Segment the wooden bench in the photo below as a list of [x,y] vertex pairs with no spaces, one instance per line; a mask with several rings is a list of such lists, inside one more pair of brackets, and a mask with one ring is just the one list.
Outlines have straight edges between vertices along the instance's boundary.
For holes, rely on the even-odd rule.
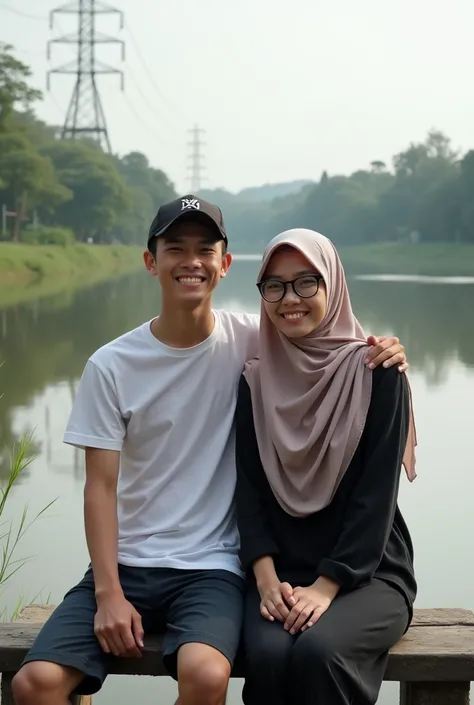
[[[474,681],[474,613],[461,609],[417,609],[410,629],[397,645],[391,650],[384,680],[400,682],[400,705],[469,705],[470,682]],[[1,705],[13,705],[11,690],[11,681],[39,630],[54,608],[34,605],[25,609],[16,622],[0,624],[0,670],[2,674]],[[167,675],[161,661],[161,636],[151,635],[145,639],[145,649],[142,659],[111,659],[111,674],[159,676]],[[236,662],[232,677],[242,678],[244,674],[242,663]],[[75,705],[89,705],[91,699],[75,698]]]

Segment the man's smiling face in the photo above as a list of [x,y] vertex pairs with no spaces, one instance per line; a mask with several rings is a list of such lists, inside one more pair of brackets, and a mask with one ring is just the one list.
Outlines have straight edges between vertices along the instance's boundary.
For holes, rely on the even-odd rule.
[[231,263],[231,256],[224,252],[224,243],[215,228],[196,221],[189,220],[182,222],[178,222],[170,227],[165,234],[156,239],[156,258],[150,253],[145,253],[145,262],[148,270],[159,278],[164,298],[167,302],[178,306],[199,305],[211,296],[221,278],[225,276]]

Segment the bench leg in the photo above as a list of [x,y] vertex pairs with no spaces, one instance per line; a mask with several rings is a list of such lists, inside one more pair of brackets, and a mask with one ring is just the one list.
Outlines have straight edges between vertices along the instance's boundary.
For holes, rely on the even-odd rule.
[[1,705],[15,705],[14,702],[11,686],[11,683],[15,673],[5,672],[7,673],[2,673],[1,680]]
[[400,705],[469,705],[470,682],[407,682],[400,684]]
[[[1,705],[15,705],[12,692],[11,683],[15,673],[3,673],[1,677]],[[92,700],[91,696],[73,696],[71,699],[71,705],[92,705]]]

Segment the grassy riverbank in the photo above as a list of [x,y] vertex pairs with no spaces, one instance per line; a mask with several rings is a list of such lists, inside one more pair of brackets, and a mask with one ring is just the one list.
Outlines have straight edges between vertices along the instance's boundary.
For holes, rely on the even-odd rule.
[[367,245],[339,248],[340,255],[346,271],[351,274],[391,274],[437,276],[474,276],[474,245],[436,244],[416,244],[410,245],[395,243],[379,243],[372,245]]
[[129,247],[121,245],[108,246],[77,244],[65,247],[53,245],[30,245],[6,243],[0,243],[0,285],[28,282],[52,276],[68,279],[74,276],[79,276],[89,273],[93,270],[100,271],[104,273],[131,270],[141,265],[141,249],[137,247]]
[[108,246],[77,244],[66,247],[0,243],[0,307],[30,299],[54,294],[63,290],[94,283],[116,275],[137,270],[142,266],[141,248],[118,245]]

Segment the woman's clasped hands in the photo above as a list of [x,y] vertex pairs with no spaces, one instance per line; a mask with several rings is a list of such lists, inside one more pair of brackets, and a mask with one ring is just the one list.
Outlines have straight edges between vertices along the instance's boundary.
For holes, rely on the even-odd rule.
[[339,586],[333,581],[324,577],[320,577],[311,586],[293,588],[289,583],[276,581],[269,585],[262,586],[259,590],[261,600],[260,605],[261,616],[270,621],[279,621],[283,623],[283,627],[293,635],[300,631],[304,631],[314,625],[330,606],[339,591]]

